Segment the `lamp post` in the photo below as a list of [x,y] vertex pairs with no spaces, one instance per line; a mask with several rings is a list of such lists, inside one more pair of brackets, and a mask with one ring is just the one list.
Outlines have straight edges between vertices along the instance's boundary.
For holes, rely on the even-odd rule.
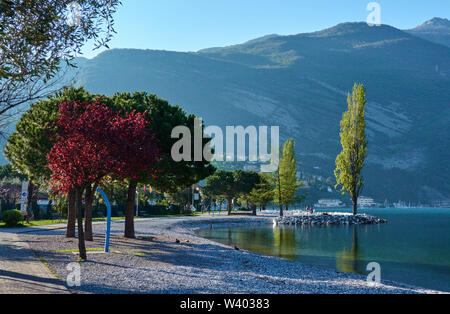
[[195,207],[195,201],[199,201],[200,199],[200,195],[199,193],[200,189],[199,187],[195,187],[194,185],[193,201],[194,209]]
[[136,217],[139,217],[139,194],[137,190],[136,191]]
[[106,204],[107,210],[107,224],[105,240],[105,248],[104,250],[107,254],[109,251],[109,247],[111,228],[111,207],[110,202],[105,192],[103,192],[103,190],[99,188],[97,188],[98,194],[99,192],[104,199]]

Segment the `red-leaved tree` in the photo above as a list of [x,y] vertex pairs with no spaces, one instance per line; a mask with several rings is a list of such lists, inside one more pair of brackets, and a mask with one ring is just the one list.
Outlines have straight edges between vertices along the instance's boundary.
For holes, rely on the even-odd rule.
[[[158,157],[158,150],[154,140],[154,135],[149,132],[145,118],[145,114],[131,112],[122,117],[120,112],[114,111],[107,107],[100,98],[93,102],[69,102],[60,104],[59,115],[54,133],[50,135],[55,144],[48,155],[49,167],[52,172],[51,183],[53,188],[63,193],[68,193],[71,189],[75,190],[80,259],[86,260],[85,238],[82,223],[82,203],[83,191],[89,186],[99,184],[102,179],[109,175],[120,178],[129,177],[130,175],[139,176],[141,171],[148,173],[152,172],[154,162]],[[92,232],[92,226],[86,229]],[[87,220],[85,224],[92,224]]]
[[[156,142],[155,134],[151,133],[148,127],[149,121],[146,120],[146,112],[140,113],[135,111],[126,113],[125,117],[121,119],[121,124],[111,130],[116,145],[110,145],[119,151],[113,153],[116,163],[111,174],[118,179],[123,180],[128,180],[130,184],[134,184],[143,178],[156,177],[154,165],[159,155],[159,151]],[[135,238],[134,221],[134,206],[126,206],[125,211],[125,225],[124,236],[127,238]],[[134,195],[131,195],[128,191],[127,199],[134,199]]]

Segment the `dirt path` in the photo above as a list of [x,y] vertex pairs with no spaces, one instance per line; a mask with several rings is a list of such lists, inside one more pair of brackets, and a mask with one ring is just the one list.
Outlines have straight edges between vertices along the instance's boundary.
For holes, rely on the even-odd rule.
[[35,257],[27,242],[21,241],[16,233],[0,232],[0,294],[65,294],[70,292],[65,287],[62,281],[55,277],[43,263]]

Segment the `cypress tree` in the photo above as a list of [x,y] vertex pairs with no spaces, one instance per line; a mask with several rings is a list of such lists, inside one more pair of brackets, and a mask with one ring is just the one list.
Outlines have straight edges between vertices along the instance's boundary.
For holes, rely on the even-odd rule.
[[341,153],[337,157],[335,174],[337,183],[336,188],[340,186],[343,194],[347,191],[349,193],[353,203],[353,214],[357,215],[358,198],[361,194],[364,182],[361,172],[363,168],[367,153],[367,144],[365,132],[365,105],[367,101],[365,95],[366,90],[362,84],[355,83],[353,89],[352,96],[349,92],[347,101],[348,105],[348,109],[344,114],[340,126],[340,134],[342,149]]

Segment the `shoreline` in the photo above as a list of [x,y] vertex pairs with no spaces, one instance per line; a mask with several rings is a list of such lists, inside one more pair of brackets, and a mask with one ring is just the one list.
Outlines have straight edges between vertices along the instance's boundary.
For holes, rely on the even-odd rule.
[[[97,254],[100,252],[89,252],[88,261],[81,263],[83,284],[80,288],[70,288],[77,293],[155,293],[200,294],[204,293],[257,294],[297,294],[320,293],[330,294],[339,293],[349,294],[396,293],[446,293],[388,281],[375,285],[367,282],[363,276],[350,273],[341,273],[328,268],[295,262],[276,257],[263,255],[240,249],[236,250],[229,246],[200,237],[195,233],[199,228],[251,225],[268,225],[273,223],[274,216],[242,216],[234,217],[224,216],[206,217],[191,217],[146,219],[136,221],[136,240],[124,239],[121,235],[123,228],[122,224],[114,223],[111,241],[111,254]],[[66,239],[59,230],[20,234],[60,278],[66,278],[68,273],[66,266],[70,263],[76,261],[76,256],[71,252],[60,253],[64,250],[76,249],[77,239]],[[103,239],[104,224],[94,224],[95,242],[87,242],[87,247],[93,249],[101,247]]]

